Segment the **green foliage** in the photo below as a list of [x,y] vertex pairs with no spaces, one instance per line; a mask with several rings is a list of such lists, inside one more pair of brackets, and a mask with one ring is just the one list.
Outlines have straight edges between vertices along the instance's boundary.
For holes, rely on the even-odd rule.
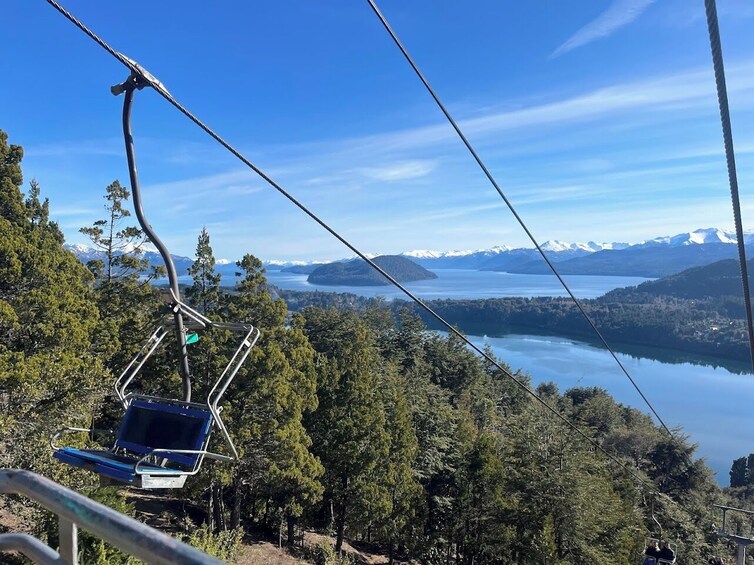
[[87,425],[103,395],[104,369],[92,346],[99,316],[91,285],[91,276],[72,255],[63,249],[59,228],[47,219],[47,202],[39,202],[39,185],[34,182],[26,202],[20,191],[21,178],[20,161],[23,152],[19,146],[6,146],[7,134],[0,132],[0,281],[0,455],[3,466],[28,468],[45,474],[70,485],[85,485],[80,473],[63,473],[58,465],[52,464],[47,437],[65,423]]
[[132,214],[123,206],[130,196],[128,189],[120,185],[120,181],[116,180],[111,184],[107,186],[105,195],[107,218],[95,221],[91,227],[82,227],[79,231],[90,238],[95,247],[104,253],[106,261],[96,261],[88,266],[102,280],[107,283],[111,283],[118,279],[129,278],[136,278],[148,269],[148,262],[143,256],[143,251],[142,247],[146,239],[144,233],[139,228],[132,226],[123,226],[124,219]]
[[220,559],[228,561],[234,559],[240,549],[243,533],[241,529],[235,529],[217,532],[213,532],[206,524],[195,529],[186,537],[184,541],[207,554]]
[[733,461],[729,475],[730,477],[730,487],[742,487],[754,484],[754,454],[749,454],[748,457],[744,456]]
[[329,310],[307,312],[305,329],[311,343],[320,355],[318,362],[318,386],[319,406],[312,416],[309,426],[314,442],[313,448],[325,467],[326,498],[333,503],[335,527],[337,532],[336,550],[340,551],[347,526],[365,532],[373,522],[383,520],[391,511],[390,494],[380,465],[389,457],[390,434],[386,427],[386,409],[375,392],[381,385],[381,378],[377,371],[378,356],[369,329],[356,315]]
[[[81,531],[79,537],[79,556],[81,563],[90,563],[94,565],[135,565],[141,562],[136,559],[123,553],[119,550],[85,531]],[[112,486],[95,490],[90,496],[94,500],[111,508],[125,515],[133,517],[134,513],[134,507],[126,501],[125,494]]]
[[320,539],[313,547],[310,551],[310,557],[316,565],[353,565],[353,560],[347,555],[338,553],[330,542],[326,539]]

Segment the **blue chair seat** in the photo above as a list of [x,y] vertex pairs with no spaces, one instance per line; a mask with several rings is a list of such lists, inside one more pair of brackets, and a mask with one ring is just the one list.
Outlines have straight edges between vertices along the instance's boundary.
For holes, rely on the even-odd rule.
[[[119,429],[115,443],[111,449],[82,449],[71,447],[56,448],[54,457],[64,463],[91,471],[110,479],[143,488],[181,488],[187,474],[193,473],[201,462],[200,452],[206,448],[211,430],[212,418],[210,411],[183,404],[176,404],[144,398],[133,398],[129,404]],[[151,454],[155,450],[162,450],[157,456],[170,463],[165,467],[146,462],[139,464],[140,474],[136,474],[136,466],[142,456]],[[130,455],[123,455],[115,452],[127,451]]]
[[[122,482],[133,484],[136,478],[135,466],[139,459],[120,455],[104,450],[90,450],[67,447],[63,447],[54,452],[54,457],[67,464],[86,469]],[[140,464],[139,469],[151,475],[174,476],[181,472],[177,470],[163,467],[144,462]]]

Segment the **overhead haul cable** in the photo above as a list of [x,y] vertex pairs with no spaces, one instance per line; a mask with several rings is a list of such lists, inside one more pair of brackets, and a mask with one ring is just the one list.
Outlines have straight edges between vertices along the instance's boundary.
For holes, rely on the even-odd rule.
[[457,123],[440,99],[426,78],[399,39],[373,0],[367,0],[369,4],[403,55],[425,87],[487,178],[504,202],[519,224],[558,280],[584,318],[625,375],[667,433],[672,436],[672,433],[613,350],[584,309],[581,304],[533,235],[522,218],[518,213]]
[[733,208],[744,300],[747,319],[747,325],[752,368],[754,373],[754,324],[752,318],[752,313],[744,237],[742,223],[732,130],[726,84],[722,51],[715,0],[705,0],[706,15],[716,84],[726,158],[730,189]]
[[[455,335],[479,355],[509,378],[557,418],[614,463],[634,477],[637,481],[654,490],[656,486],[648,481],[616,456],[608,452],[597,442],[569,420],[502,365],[493,357],[471,341],[463,334],[347,240],[248,159],[183,106],[155,79],[151,75],[147,81],[160,95],[252,170],[271,186],[334,237],[355,254],[367,263],[447,329],[451,333]],[[143,77],[144,69],[116,51],[64,8],[55,0],[45,0],[104,49],[134,73]]]

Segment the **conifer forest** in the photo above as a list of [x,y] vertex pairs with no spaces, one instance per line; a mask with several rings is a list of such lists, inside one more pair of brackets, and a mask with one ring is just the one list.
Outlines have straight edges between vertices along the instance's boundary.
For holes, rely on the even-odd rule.
[[[63,233],[50,218],[43,180],[24,180],[21,168],[23,150],[0,131],[0,459],[2,467],[30,469],[233,563],[252,540],[267,539],[301,562],[348,563],[358,559],[343,548],[357,546],[389,563],[460,564],[640,564],[646,537],[662,526],[662,536],[677,545],[678,563],[693,565],[735,552],[715,535],[716,503],[747,508],[754,500],[752,455],[734,462],[730,488],[722,489],[681,428],[666,433],[645,412],[616,403],[607,391],[597,388],[560,389],[550,382],[531,389],[615,458],[610,459],[548,411],[531,394],[468,349],[459,338],[430,331],[414,310],[395,310],[376,302],[361,308],[308,306],[290,313],[286,302],[267,286],[259,249],[250,249],[238,263],[234,281],[216,274],[210,232],[197,233],[195,261],[189,272],[193,281],[183,290],[186,301],[201,314],[223,321],[249,321],[261,329],[261,338],[223,399],[223,418],[240,454],[234,463],[208,461],[182,490],[144,493],[128,488],[100,487],[97,475],[63,465],[52,457],[48,437],[64,425],[104,430],[116,429],[124,408],[113,399],[113,382],[166,312],[165,289],[153,283],[162,274],[143,258],[144,236],[130,217],[130,189],[116,180],[103,189],[102,219],[80,229],[108,258],[85,265],[63,247]],[[236,339],[225,329],[211,329],[189,346],[195,399],[204,399],[236,348]],[[0,531],[19,530],[33,533],[55,546],[54,516],[14,496],[0,496]],[[131,386],[140,393],[175,399],[182,387],[172,346],[158,351]],[[83,564],[136,562],[86,534],[80,541]],[[72,446],[108,446],[108,437],[81,433],[65,437]],[[532,387],[529,375],[514,373],[523,384]],[[748,533],[749,523],[736,525]]]

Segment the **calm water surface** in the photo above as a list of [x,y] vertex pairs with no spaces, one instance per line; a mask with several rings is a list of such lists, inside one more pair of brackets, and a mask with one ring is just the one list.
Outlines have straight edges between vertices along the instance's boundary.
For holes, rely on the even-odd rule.
[[[554,275],[533,275],[453,269],[438,269],[433,271],[438,275],[438,279],[405,283],[406,288],[423,299],[474,299],[503,297],[568,296]],[[370,287],[313,285],[307,282],[307,276],[279,271],[267,271],[268,282],[286,290],[336,292],[351,293],[367,297],[381,296],[387,299],[406,298],[402,292],[393,286],[378,286]],[[563,277],[571,289],[578,298],[594,298],[618,287],[633,286],[650,279],[637,277],[597,276],[571,275]]]
[[[680,425],[694,443],[700,444],[696,455],[705,457],[721,485],[728,486],[730,465],[734,459],[754,452],[752,437],[754,402],[754,376],[732,372],[724,368],[686,363],[672,364],[641,357],[618,354],[620,360],[669,427]],[[586,344],[563,338],[522,335],[512,335],[499,338],[469,336],[476,345],[489,344],[497,355],[515,369],[522,369],[531,376],[535,385],[547,381],[554,381],[562,391],[575,386],[598,386],[604,388],[619,402],[650,412],[639,395],[614,361],[606,351]]]

